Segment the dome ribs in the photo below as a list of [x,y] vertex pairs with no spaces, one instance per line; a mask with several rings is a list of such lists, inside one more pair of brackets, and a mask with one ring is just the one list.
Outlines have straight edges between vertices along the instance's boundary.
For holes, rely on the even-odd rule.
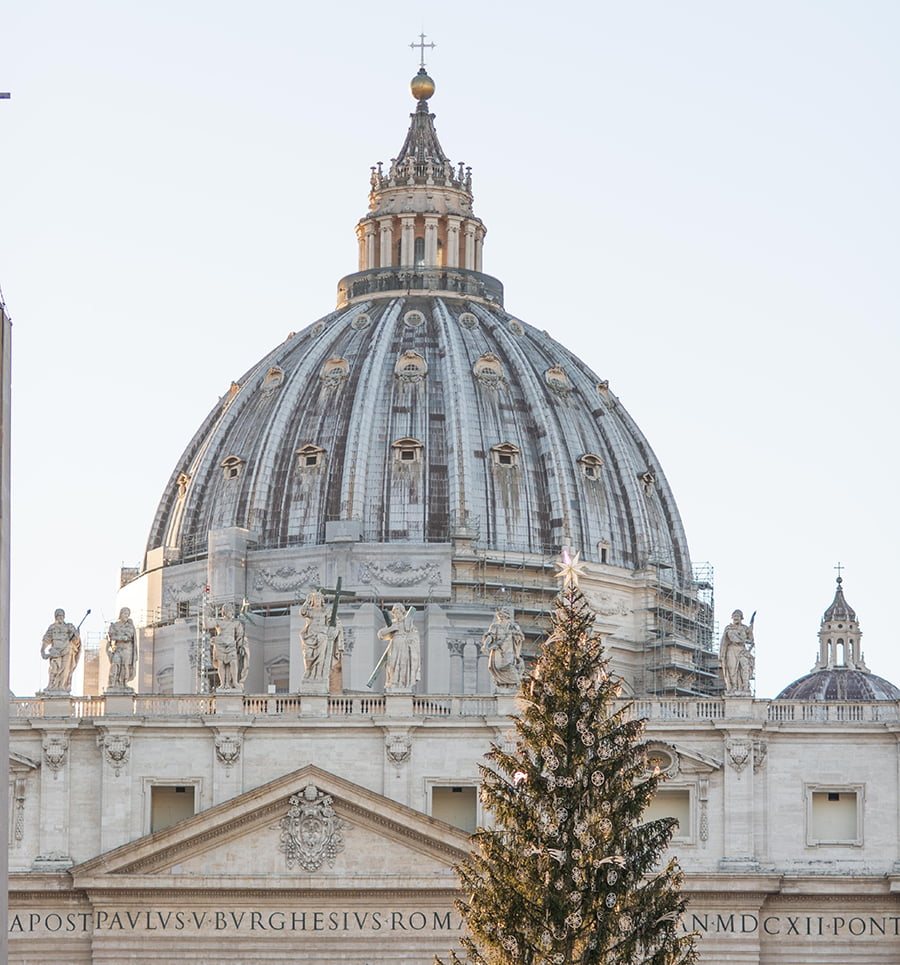
[[[219,401],[180,462],[161,500],[150,541],[167,531],[179,546],[186,535],[201,540],[211,528],[238,525],[258,532],[260,547],[324,544],[326,521],[358,519],[362,541],[450,542],[457,523],[483,548],[548,556],[567,544],[594,561],[607,546],[609,564],[635,568],[659,556],[674,561],[680,575],[689,572],[689,556],[673,499],[653,453],[625,410],[607,392],[599,393],[596,374],[560,345],[496,307],[459,298],[415,294],[404,297],[380,297],[340,309],[289,339],[251,369],[234,397]],[[322,462],[306,469],[296,454],[306,444],[322,448]],[[405,351],[425,361],[422,373],[394,371]],[[400,461],[393,444],[408,438],[421,455]],[[220,463],[231,455],[241,460],[240,476],[226,480]],[[180,473],[191,476],[183,500],[176,493]],[[653,469],[653,491],[645,491],[638,476]],[[600,459],[589,475],[580,460],[589,453]],[[423,325],[409,312],[422,312]]]

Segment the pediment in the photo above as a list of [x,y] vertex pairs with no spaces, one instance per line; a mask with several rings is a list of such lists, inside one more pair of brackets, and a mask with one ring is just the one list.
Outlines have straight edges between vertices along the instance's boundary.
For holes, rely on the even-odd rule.
[[313,765],[307,766],[206,810],[165,829],[136,840],[70,869],[76,887],[133,887],[168,888],[208,887],[214,879],[216,887],[294,889],[396,888],[401,879],[403,888],[455,888],[456,880],[451,868],[470,851],[467,834]]
[[723,762],[708,755],[687,747],[680,743],[657,740],[651,740],[647,742],[647,757],[659,767],[660,772],[666,777],[673,777],[680,773],[689,774],[709,774],[723,767]]
[[707,774],[722,768],[723,762],[711,756],[685,746],[679,743],[673,745],[680,759],[682,772]]
[[39,768],[39,762],[33,760],[21,754],[14,752],[8,752],[9,762],[9,770],[11,773],[32,771]]

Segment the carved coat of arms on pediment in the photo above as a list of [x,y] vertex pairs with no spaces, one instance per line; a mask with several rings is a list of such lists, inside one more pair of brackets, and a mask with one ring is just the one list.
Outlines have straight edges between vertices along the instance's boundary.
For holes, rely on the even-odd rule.
[[308,784],[301,793],[290,797],[288,811],[276,827],[281,831],[279,849],[285,853],[288,868],[292,869],[296,864],[307,871],[317,871],[325,861],[332,868],[336,855],[344,849],[343,830],[349,826],[336,815],[331,797],[318,789],[312,784]]

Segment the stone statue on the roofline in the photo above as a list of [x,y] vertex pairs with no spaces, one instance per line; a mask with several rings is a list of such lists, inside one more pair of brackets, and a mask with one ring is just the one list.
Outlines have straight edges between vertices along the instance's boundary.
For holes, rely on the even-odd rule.
[[56,609],[54,616],[54,622],[49,626],[42,639],[41,657],[49,661],[48,684],[43,694],[70,694],[72,678],[81,653],[81,641],[79,629],[72,624],[65,621],[65,613],[63,609]]
[[344,633],[341,621],[335,618],[333,626],[328,621],[328,610],[323,593],[315,588],[307,596],[299,611],[307,620],[301,633],[304,665],[303,681],[315,681],[328,683],[333,664],[340,659],[344,651]]
[[488,668],[499,691],[517,689],[520,684],[522,666],[521,651],[524,640],[524,636],[518,624],[513,622],[510,610],[504,606],[495,610],[495,617],[482,639],[482,653],[488,654]]
[[219,678],[218,692],[242,692],[249,669],[249,649],[243,622],[235,617],[234,604],[228,603],[222,606],[219,618],[210,630],[210,635],[213,647],[213,659]]
[[378,630],[379,639],[388,641],[388,648],[386,656],[386,674],[385,687],[386,691],[401,692],[411,692],[414,686],[420,679],[420,646],[419,633],[414,623],[415,608],[410,606],[408,610],[400,604],[395,604],[391,610],[391,624]]
[[719,664],[725,684],[725,696],[752,696],[750,683],[753,676],[755,664],[754,649],[755,644],[753,626],[755,612],[748,626],[743,624],[743,611],[735,610],[732,615],[732,621],[723,631],[719,651]]
[[131,693],[134,689],[127,685],[134,678],[136,671],[136,632],[129,608],[123,607],[120,611],[118,619],[110,624],[107,635],[106,650],[109,660],[109,669],[107,691]]

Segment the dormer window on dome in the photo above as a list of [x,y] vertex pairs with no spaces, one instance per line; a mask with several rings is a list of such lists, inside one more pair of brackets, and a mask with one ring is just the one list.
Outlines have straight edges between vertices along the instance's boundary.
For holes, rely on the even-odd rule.
[[296,454],[297,458],[296,467],[298,471],[304,471],[318,468],[324,465],[325,457],[325,449],[319,446],[312,444],[308,444],[296,450]]
[[572,387],[571,381],[563,368],[557,365],[549,368],[545,374],[546,383],[553,391],[559,394],[565,394],[571,391]]
[[244,460],[236,455],[231,455],[221,462],[221,466],[225,480],[231,480],[239,477],[245,464]]
[[346,359],[339,356],[332,356],[325,363],[322,368],[320,378],[325,385],[330,387],[338,385],[348,377],[350,369],[349,363]]
[[493,387],[497,387],[505,382],[501,360],[494,353],[485,353],[477,359],[473,366],[473,372],[475,376],[481,383]]
[[403,438],[392,443],[392,448],[396,462],[402,464],[411,464],[420,462],[424,446],[420,441],[412,438]]
[[186,496],[191,477],[182,471],[178,476],[176,481],[177,493],[179,499],[182,499]]
[[261,384],[260,389],[264,393],[272,391],[280,387],[284,381],[285,373],[279,366],[271,366],[268,370]]
[[399,358],[395,366],[395,375],[400,381],[416,383],[422,381],[427,373],[428,369],[425,359],[418,353],[408,349]]
[[494,465],[504,468],[513,468],[518,466],[521,450],[516,446],[510,443],[503,443],[491,447],[491,452]]
[[582,468],[583,475],[588,478],[597,480],[600,476],[600,471],[604,464],[602,458],[592,453],[588,453],[580,457],[578,461]]

